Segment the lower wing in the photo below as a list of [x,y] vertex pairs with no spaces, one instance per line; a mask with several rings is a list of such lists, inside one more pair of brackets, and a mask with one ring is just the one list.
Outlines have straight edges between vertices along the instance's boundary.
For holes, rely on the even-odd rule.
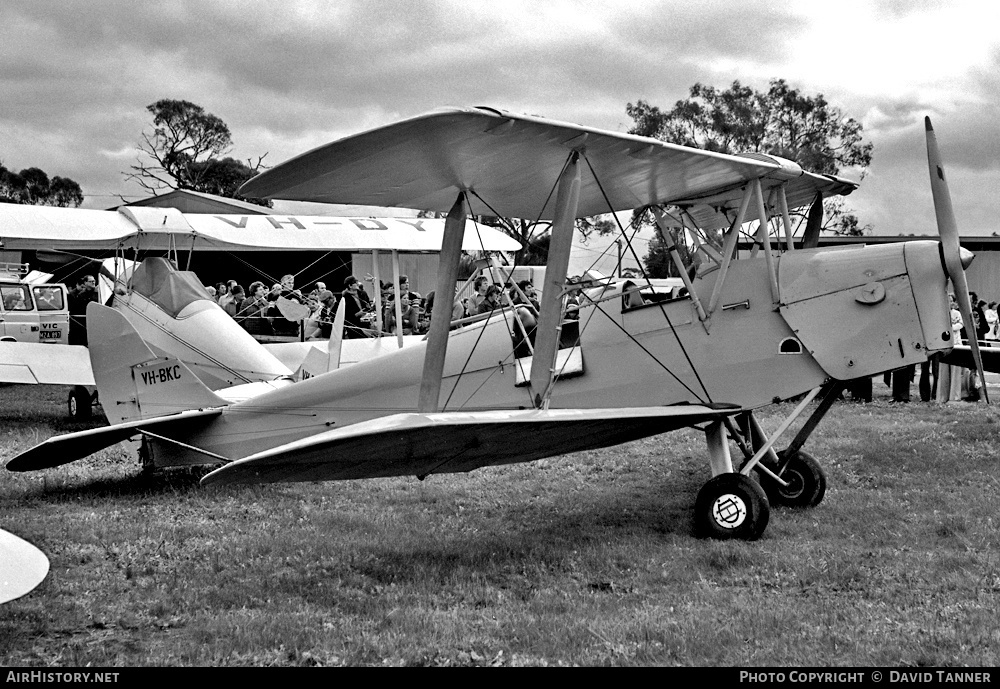
[[26,384],[76,385],[91,386],[95,385],[88,351],[86,347],[75,345],[59,345],[36,343],[12,342],[0,342],[0,382]]
[[232,462],[203,477],[202,483],[263,483],[289,481],[335,480],[410,475],[421,477],[434,473],[463,472],[486,466],[530,461],[575,451],[605,447],[729,416],[741,410],[734,406],[681,405],[668,407],[638,408],[526,410],[396,414],[324,432]]
[[206,419],[221,415],[222,410],[218,408],[188,411],[165,416],[139,420],[52,437],[9,460],[6,465],[7,470],[20,472],[44,469],[63,465],[83,458],[102,449],[139,434],[143,430],[156,430],[162,432],[164,429],[185,424],[200,424]]

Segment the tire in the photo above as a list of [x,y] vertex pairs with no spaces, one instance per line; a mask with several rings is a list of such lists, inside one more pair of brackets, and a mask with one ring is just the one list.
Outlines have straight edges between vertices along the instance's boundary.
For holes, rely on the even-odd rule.
[[[790,484],[786,488],[761,472],[759,478],[771,504],[792,507],[814,507],[820,504],[825,495],[827,483],[825,475],[815,458],[807,452],[799,450],[792,457],[781,477]],[[787,450],[778,453],[779,467],[785,463]],[[777,467],[769,467],[772,471],[776,471]]]
[[68,412],[71,419],[79,421],[87,420],[91,418],[93,409],[92,404],[92,396],[84,386],[76,386],[69,392],[68,403]]
[[695,508],[696,533],[700,536],[722,540],[737,539],[750,541],[758,539],[763,533],[769,521],[770,509],[766,493],[756,481],[738,473],[727,473],[714,477],[706,483],[698,493]]

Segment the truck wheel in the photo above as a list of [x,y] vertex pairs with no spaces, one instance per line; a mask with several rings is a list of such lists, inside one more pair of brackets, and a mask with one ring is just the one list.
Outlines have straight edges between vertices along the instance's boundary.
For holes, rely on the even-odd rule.
[[92,416],[92,397],[88,390],[82,386],[76,386],[69,392],[68,403],[68,411],[71,418],[78,421],[89,420]]

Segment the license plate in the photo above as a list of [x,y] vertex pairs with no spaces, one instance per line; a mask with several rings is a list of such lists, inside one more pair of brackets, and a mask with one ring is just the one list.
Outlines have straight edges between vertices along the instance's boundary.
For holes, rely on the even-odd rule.
[[62,339],[62,331],[51,331],[41,330],[40,335],[41,339]]

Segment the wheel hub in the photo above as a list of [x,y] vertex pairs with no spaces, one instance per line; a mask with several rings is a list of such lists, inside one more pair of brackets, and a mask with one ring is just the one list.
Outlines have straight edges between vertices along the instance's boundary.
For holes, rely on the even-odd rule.
[[739,496],[731,493],[727,493],[717,497],[712,506],[712,513],[718,525],[723,528],[730,529],[738,528],[745,521],[747,514],[746,502]]

